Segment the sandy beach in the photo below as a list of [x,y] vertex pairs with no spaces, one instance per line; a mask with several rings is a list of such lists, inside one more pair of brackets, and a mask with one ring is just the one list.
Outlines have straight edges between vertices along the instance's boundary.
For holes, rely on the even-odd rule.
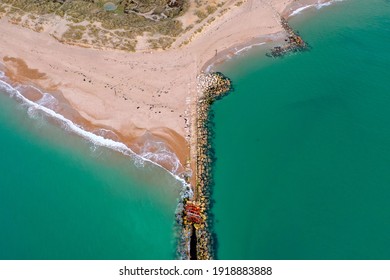
[[[232,0],[225,3],[220,9],[226,9],[225,13],[208,25],[203,26],[201,34],[190,30],[183,34],[174,44],[171,49],[163,51],[145,50],[132,53],[114,50],[100,50],[62,44],[45,32],[39,33],[17,25],[9,23],[6,17],[0,18],[0,60],[5,66],[6,74],[14,83],[31,84],[53,94],[63,105],[57,109],[87,130],[92,131],[102,128],[113,131],[119,139],[137,153],[141,152],[146,141],[152,139],[164,142],[169,150],[175,152],[184,167],[190,156],[190,147],[193,147],[192,127],[196,118],[196,107],[197,92],[196,77],[208,64],[222,59],[227,52],[234,47],[278,39],[283,37],[283,30],[279,21],[280,14],[286,16],[293,10],[318,1],[275,0],[263,1],[248,0],[237,6],[237,1]],[[161,161],[160,164],[170,169],[170,163]],[[190,40],[188,44],[180,44],[186,40]],[[181,166],[177,172],[185,170]],[[34,99],[34,94],[29,95]]]

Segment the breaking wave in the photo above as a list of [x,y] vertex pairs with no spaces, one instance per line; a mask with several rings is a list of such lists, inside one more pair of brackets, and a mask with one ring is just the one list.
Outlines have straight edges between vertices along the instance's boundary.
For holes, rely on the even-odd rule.
[[[98,146],[105,147],[114,150],[132,158],[136,166],[141,167],[147,162],[165,170],[181,183],[183,187],[181,196],[192,196],[190,187],[180,175],[176,173],[180,167],[180,162],[176,155],[167,149],[163,142],[154,142],[150,141],[145,143],[145,147],[143,147],[140,154],[137,154],[123,143],[113,139],[117,138],[115,133],[109,130],[103,129],[96,129],[95,133],[84,130],[83,128],[55,111],[55,109],[58,105],[58,100],[52,94],[41,92],[38,88],[34,88],[42,93],[42,97],[38,100],[34,102],[25,97],[20,91],[21,90],[18,86],[14,87],[2,79],[6,77],[4,72],[0,71],[0,89],[19,102],[27,107],[28,116],[34,119],[39,118],[42,113],[47,116],[59,122],[64,129],[84,138],[94,145],[94,149]],[[156,162],[161,160],[168,160],[172,162],[172,169],[169,170]]]
[[176,155],[166,147],[165,143],[155,140],[152,135],[147,131],[144,137],[145,141],[143,141],[142,147],[139,154],[142,158],[147,159],[153,162],[163,162],[167,164],[170,168],[170,172],[176,174],[180,167],[182,167],[180,161]]
[[289,15],[290,17],[299,14],[303,11],[309,8],[314,7],[318,10],[322,8],[323,7],[328,6],[334,3],[335,2],[340,2],[344,0],[329,0],[331,1],[322,2],[318,1],[317,3],[304,6],[299,8],[295,10]]
[[265,44],[265,42],[259,42],[261,43],[257,43],[249,45],[237,50],[236,48],[235,55],[241,54],[239,53],[247,51],[249,50],[253,48],[253,47],[260,46]]

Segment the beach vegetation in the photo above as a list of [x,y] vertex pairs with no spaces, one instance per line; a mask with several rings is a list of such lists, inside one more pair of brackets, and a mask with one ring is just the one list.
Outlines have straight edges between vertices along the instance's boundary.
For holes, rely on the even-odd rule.
[[195,0],[196,7],[198,8],[202,5],[202,1],[200,0]]
[[44,27],[41,25],[37,25],[34,27],[34,31],[39,32],[39,33],[44,31]]
[[148,42],[151,48],[154,49],[162,49],[164,50],[169,48],[175,40],[175,39],[171,37],[167,37],[166,36],[156,39],[149,39]]
[[208,5],[206,8],[208,14],[210,14],[214,13],[217,9],[217,7],[213,5]]
[[194,26],[195,25],[191,24],[189,25],[185,28],[185,30],[186,32],[193,28]]
[[195,15],[199,18],[198,21],[199,22],[200,22],[207,17],[207,15],[204,11],[200,10],[196,10],[195,13]]
[[4,14],[6,11],[6,7],[0,4],[0,14]]
[[[34,21],[39,21],[39,16],[44,15],[50,16],[51,20],[57,21],[56,16],[65,20],[71,23],[66,31],[62,31],[61,38],[64,42],[81,43],[98,43],[92,47],[106,47],[118,48],[123,50],[134,49],[134,43],[137,36],[150,36],[152,45],[167,48],[184,30],[181,21],[175,19],[186,12],[189,6],[189,0],[175,0],[171,1],[161,0],[112,0],[110,1],[100,0],[5,0],[1,1],[9,7],[8,13],[3,6],[2,11],[7,12],[7,14],[13,22],[23,24],[27,26],[33,27]],[[22,22],[23,18],[12,16],[19,13],[27,14],[29,21]],[[159,36],[162,38],[152,39]],[[88,22],[91,24],[84,24]]]
[[86,28],[85,26],[79,26],[71,25],[63,35],[62,34],[63,39],[73,41],[80,41],[83,37],[84,32]]
[[210,17],[212,18],[208,18],[210,19],[206,22],[209,24],[213,22],[214,20],[215,22],[215,17]]
[[[137,37],[144,37],[143,42],[147,41],[152,49],[166,49],[172,46],[173,42],[182,34],[193,29],[196,24],[201,22],[217,11],[225,1],[217,0],[196,0],[191,4],[191,0],[54,0],[2,0],[0,4],[0,15],[5,14],[11,22],[27,27],[33,30],[41,32],[45,30],[54,38],[64,43],[79,44],[92,47],[105,49],[110,48],[125,50],[129,49],[136,50]],[[201,32],[203,27],[199,25],[193,34]],[[182,16],[188,11],[191,16],[184,20]],[[211,23],[215,18],[213,17],[207,20],[207,24]],[[56,28],[46,28],[47,23]]]

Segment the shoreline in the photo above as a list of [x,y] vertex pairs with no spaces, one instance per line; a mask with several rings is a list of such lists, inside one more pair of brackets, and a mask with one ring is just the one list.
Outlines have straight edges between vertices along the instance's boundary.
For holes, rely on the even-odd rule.
[[[268,45],[269,50],[273,47],[284,43],[288,33],[283,29],[277,32],[268,34],[262,34],[247,41],[241,42],[231,46],[221,51],[216,55],[208,60],[201,68],[201,72],[207,73],[216,65],[222,64],[226,61],[236,56],[240,55],[241,52],[246,52],[254,47]],[[324,7],[330,6],[336,2],[340,2],[345,0],[325,0],[319,3],[318,1],[312,0],[303,0],[295,2],[291,1],[280,14],[281,18],[285,18],[287,20],[300,14],[306,12],[311,8],[315,8],[318,10]]]
[[[3,89],[9,97],[19,104],[27,105],[28,107],[41,112],[44,113],[48,121],[54,123],[54,125],[63,125],[70,130],[68,132],[78,136],[96,145],[103,147],[108,148],[114,152],[130,157],[136,162],[147,162],[155,166],[164,170],[177,180],[181,182],[185,187],[186,183],[180,174],[176,174],[157,162],[144,157],[136,153],[122,142],[88,131],[81,127],[76,123],[51,109],[34,102],[30,100],[20,93],[19,89],[15,87],[3,80],[4,76],[0,76],[0,89]],[[1,70],[0,74],[2,74]]]
[[[118,51],[89,49],[61,44],[46,33],[38,33],[31,30],[8,22],[6,18],[0,19],[0,34],[2,38],[0,58],[3,62],[5,57],[20,59],[24,66],[34,70],[42,76],[23,76],[23,73],[17,73],[22,83],[28,83],[49,92],[60,91],[66,101],[86,120],[97,127],[110,128],[127,139],[142,135],[146,131],[161,128],[170,129],[188,141],[191,136],[187,130],[191,114],[188,110],[196,95],[196,75],[202,71],[202,65],[208,64],[213,57],[207,50],[217,45],[224,51],[237,43],[247,42],[254,35],[272,34],[281,30],[279,23],[275,22],[272,11],[268,5],[251,1],[243,2],[239,8],[234,6],[235,0],[229,5],[231,9],[204,29],[191,43],[185,46],[164,51],[157,51],[129,53]],[[252,19],[242,34],[236,32],[237,28],[228,30],[245,17]],[[265,18],[259,23],[254,20],[259,12]],[[273,0],[279,5],[286,5],[292,1]],[[208,35],[217,37],[209,43]]]
[[254,38],[247,42],[237,44],[226,49],[220,52],[209,60],[201,67],[201,71],[206,73],[210,72],[211,68],[217,65],[222,64],[226,61],[236,56],[240,55],[240,53],[253,48],[254,47],[266,45],[266,44],[275,45],[283,41],[285,35],[283,30],[273,34],[264,35]]
[[[106,130],[109,134],[97,137],[121,144],[133,154],[151,162],[163,168],[183,182],[183,198],[191,198],[191,190],[196,192],[197,180],[199,173],[197,161],[199,106],[198,75],[218,63],[222,63],[230,56],[234,56],[257,45],[270,44],[278,44],[288,36],[279,21],[281,16],[293,15],[292,8],[304,10],[319,5],[318,1],[304,0],[299,2],[276,0],[269,2],[275,6],[249,0],[241,6],[231,11],[207,28],[192,42],[188,46],[162,51],[127,53],[112,50],[106,51],[76,47],[62,44],[42,33],[38,33],[10,23],[0,18],[0,38],[5,46],[0,51],[0,58],[4,63],[7,75],[14,83],[33,86],[42,92],[49,91],[64,107],[53,111],[68,119],[82,130],[96,136],[95,131]],[[144,149],[149,140],[153,143],[162,143],[163,149],[179,159],[181,166],[174,171],[166,164],[160,162],[156,153],[159,147],[147,147],[148,159],[141,156],[145,153]],[[237,32],[241,29],[238,23],[248,17],[249,23],[241,34]],[[206,259],[212,257],[213,252],[206,248]],[[30,93],[29,98],[39,100],[39,95]],[[255,21],[260,15],[265,17],[264,22]],[[8,42],[3,41],[12,34],[17,34]],[[209,230],[203,230],[202,236],[210,236]],[[320,2],[325,6],[335,0]],[[20,43],[23,38],[27,40],[21,47]],[[214,40],[209,40],[209,36],[215,36]],[[206,212],[209,206],[205,205]],[[186,232],[187,237],[192,235]]]
[[[19,67],[14,71],[22,75],[14,75],[12,70],[1,64],[0,71],[5,73],[2,81],[6,83],[13,88],[18,90],[23,97],[27,100],[39,106],[45,107],[60,115],[80,127],[86,132],[92,133],[105,139],[122,143],[135,154],[139,156],[143,159],[157,164],[165,169],[169,172],[179,176],[187,172],[184,165],[187,158],[186,143],[184,139],[174,131],[168,128],[162,127],[157,127],[147,131],[141,129],[133,128],[141,132],[136,135],[124,135],[119,131],[107,125],[96,125],[82,116],[66,99],[58,88],[50,88],[46,91],[35,84],[30,80],[40,79],[34,76],[44,77],[45,74],[27,68]],[[5,57],[5,61],[11,60],[23,65],[23,60]],[[34,79],[27,79],[23,77],[34,77]],[[168,153],[173,154],[168,159]],[[163,151],[165,155],[161,154]]]

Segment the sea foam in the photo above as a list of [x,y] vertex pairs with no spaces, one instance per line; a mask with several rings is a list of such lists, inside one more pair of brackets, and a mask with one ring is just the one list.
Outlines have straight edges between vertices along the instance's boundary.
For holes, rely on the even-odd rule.
[[[33,118],[36,118],[36,112],[40,112],[53,119],[59,121],[65,130],[72,132],[82,137],[90,142],[94,145],[108,148],[114,150],[132,158],[136,166],[143,167],[145,162],[148,162],[156,166],[165,170],[175,178],[182,183],[183,187],[187,194],[185,195],[191,195],[189,186],[182,177],[180,177],[177,173],[180,163],[175,154],[167,150],[166,147],[163,147],[163,143],[156,143],[158,149],[156,149],[157,154],[154,154],[147,149],[153,143],[145,143],[149,146],[144,148],[140,155],[136,153],[123,143],[118,141],[112,140],[85,130],[80,126],[50,108],[58,104],[58,100],[53,96],[51,94],[42,92],[37,88],[34,87],[35,90],[39,90],[42,94],[42,98],[35,102],[28,99],[15,87],[3,80],[0,80],[0,90],[5,91],[10,97],[15,99],[23,104],[27,106],[28,115]],[[153,160],[168,160],[168,156],[173,163],[173,170],[169,170]],[[4,72],[0,71],[0,78],[6,78]]]
[[323,7],[329,6],[335,2],[340,2],[344,0],[331,0],[329,1],[323,2],[319,2],[319,0],[316,4],[312,4],[301,7],[295,10],[289,15],[290,17],[299,14],[303,11],[309,8],[314,7],[318,10],[322,8]]
[[236,56],[237,55],[241,53],[242,52],[248,51],[249,50],[253,48],[253,47],[260,46],[265,44],[265,42],[260,42],[262,43],[257,43],[250,45],[244,47],[235,51]]

